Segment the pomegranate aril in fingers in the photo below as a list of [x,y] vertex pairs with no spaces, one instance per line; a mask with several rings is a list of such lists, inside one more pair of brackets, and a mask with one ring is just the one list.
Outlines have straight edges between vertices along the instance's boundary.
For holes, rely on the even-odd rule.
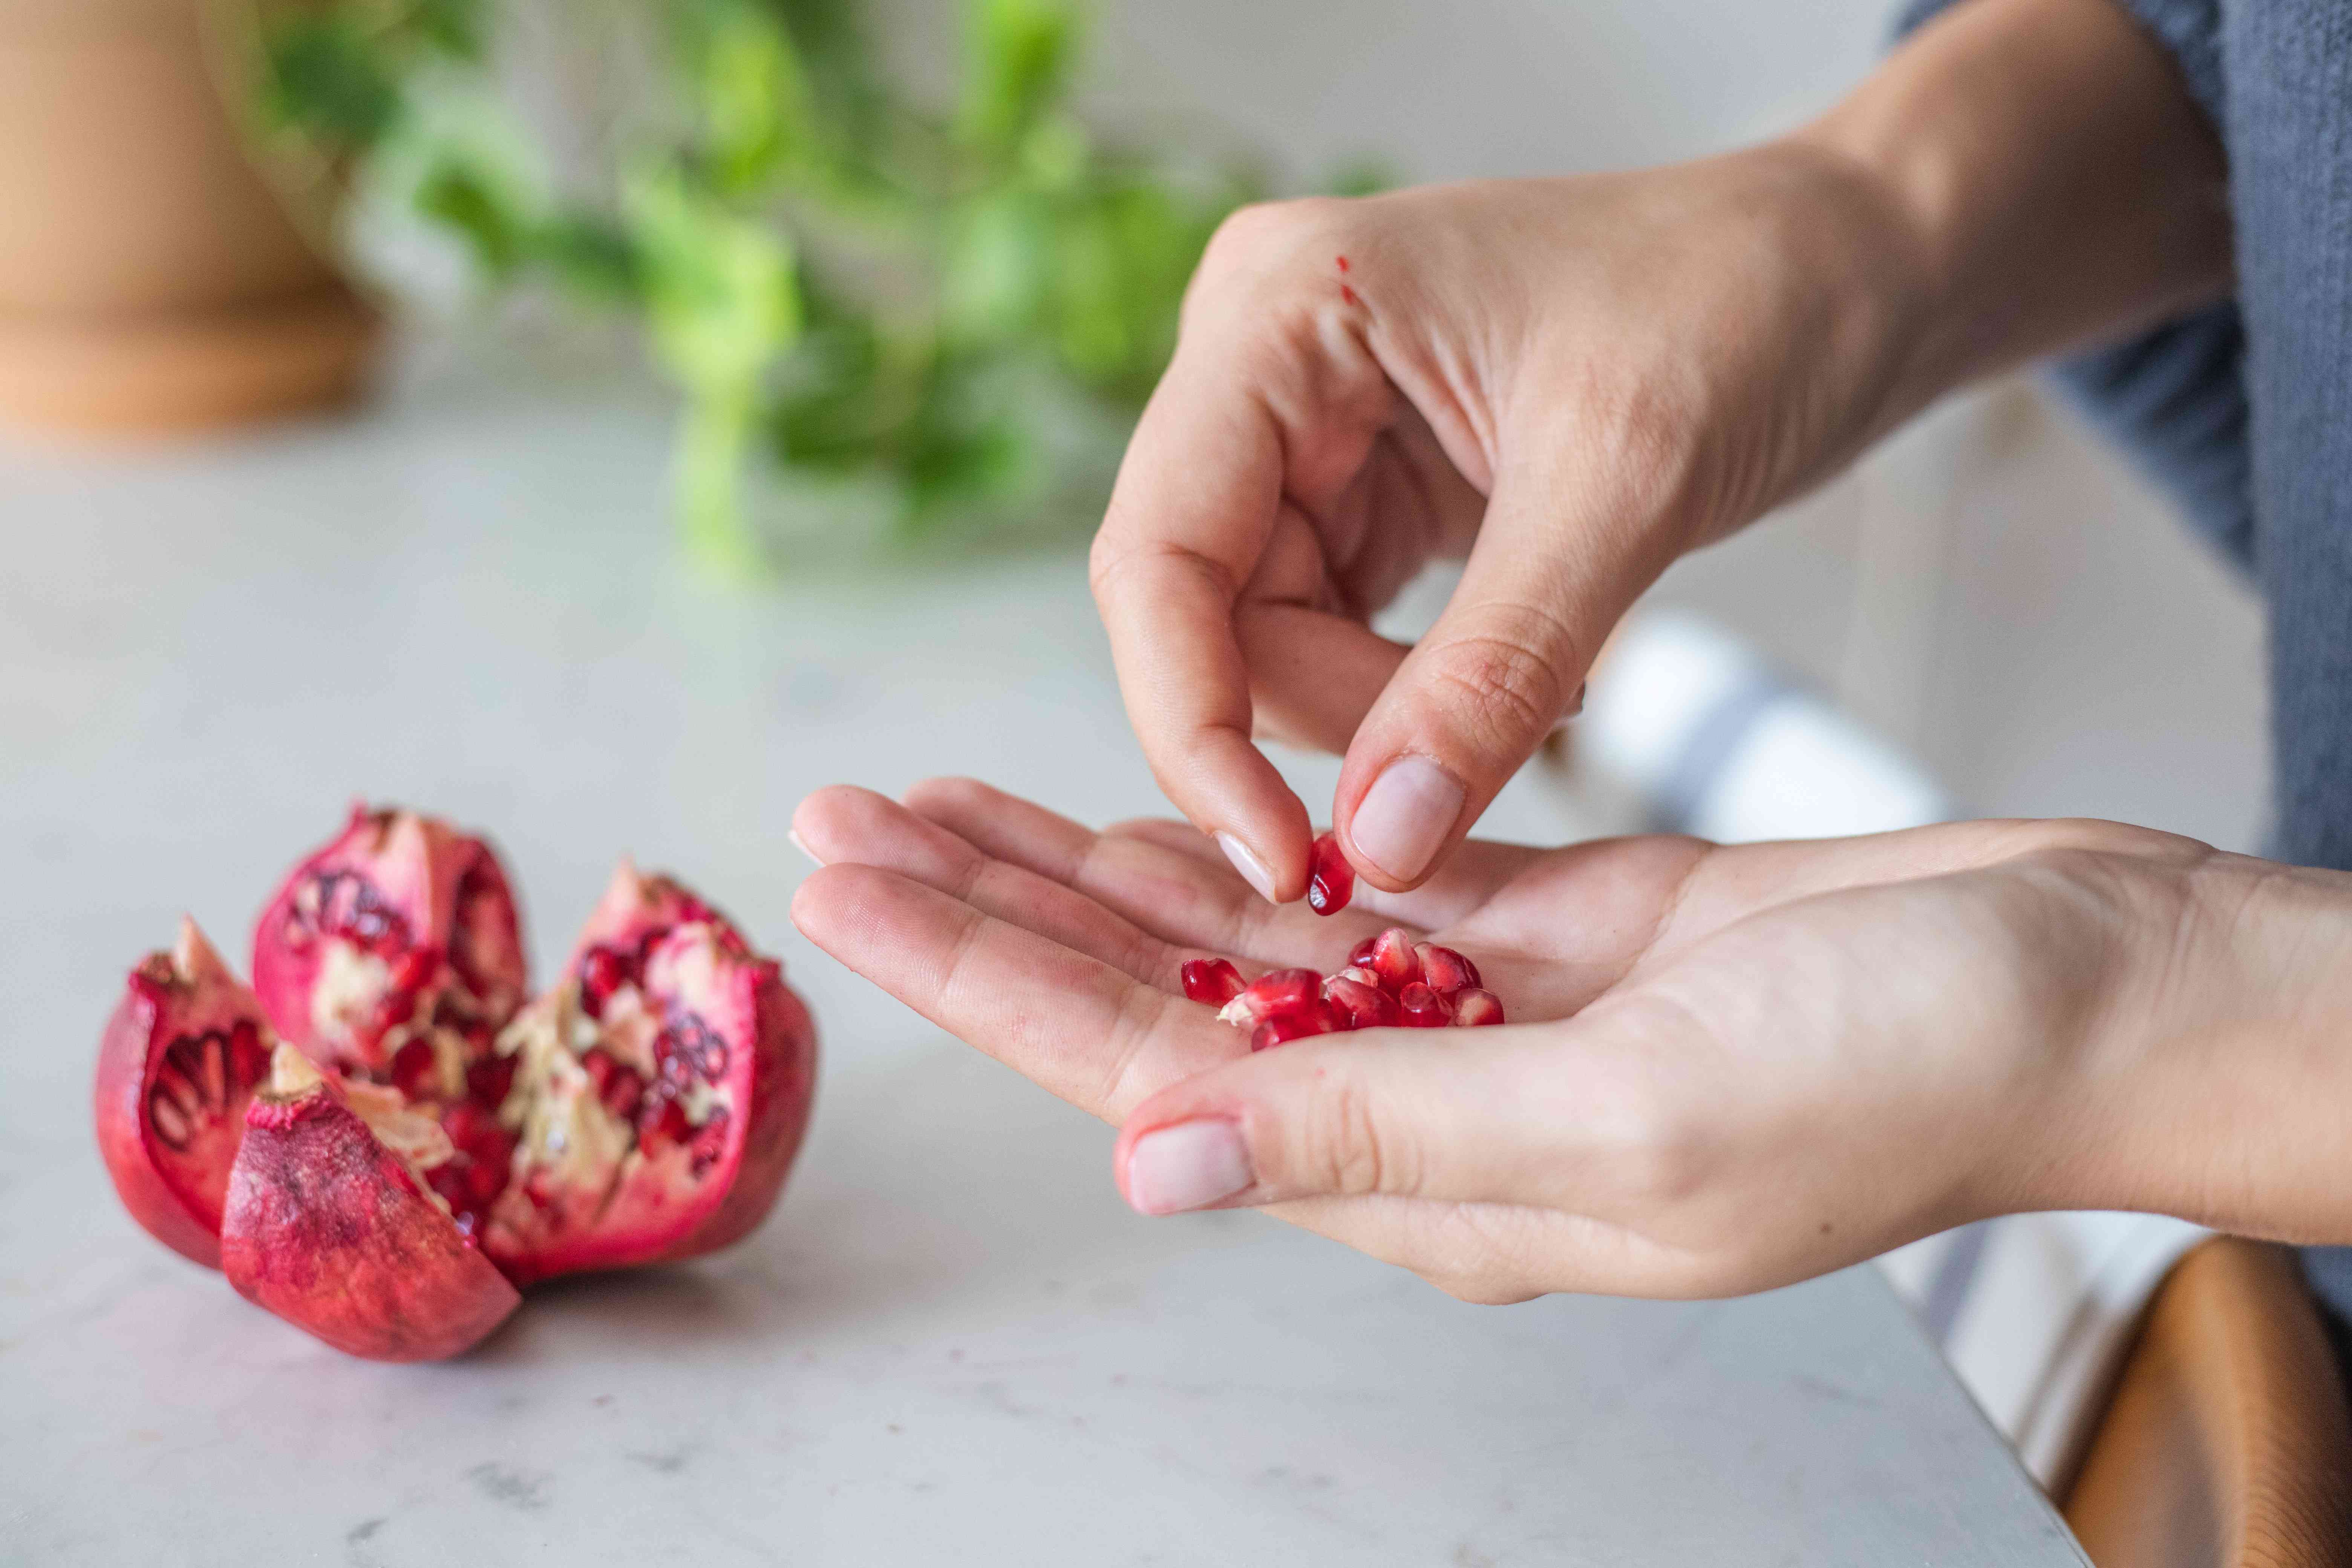
[[1495,994],[1480,987],[1471,986],[1463,990],[1452,999],[1454,1011],[1453,1022],[1456,1026],[1473,1026],[1500,1025],[1506,1021],[1502,1005]]
[[1482,979],[1475,964],[1465,956],[1452,949],[1433,943],[1421,943],[1413,951],[1421,970],[1421,978],[1438,994],[1449,997],[1465,989],[1482,986]]
[[1313,1013],[1321,997],[1321,976],[1309,968],[1289,968],[1271,972],[1244,988],[1227,1003],[1219,1016],[1227,1023],[1255,1025],[1272,1017]]
[[1237,969],[1227,960],[1216,958],[1188,961],[1181,967],[1180,975],[1184,994],[1188,999],[1221,1007],[1244,990],[1244,983]]
[[1395,1026],[1401,1016],[1396,1000],[1373,985],[1340,974],[1325,982],[1326,999],[1346,1018],[1345,1027],[1351,1029]]
[[1452,1013],[1445,999],[1421,982],[1415,981],[1403,987],[1397,999],[1402,1024],[1408,1027],[1441,1027],[1452,1024]]
[[1316,838],[1310,849],[1310,876],[1307,900],[1316,914],[1328,916],[1347,907],[1352,896],[1356,874],[1337,843],[1335,836],[1328,832]]

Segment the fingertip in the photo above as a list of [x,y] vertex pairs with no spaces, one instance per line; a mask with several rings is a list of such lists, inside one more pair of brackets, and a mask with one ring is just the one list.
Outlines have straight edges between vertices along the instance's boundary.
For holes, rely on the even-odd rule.
[[823,935],[831,926],[841,871],[846,868],[821,867],[803,879],[791,897],[790,914],[795,928],[807,939],[830,952]]
[[888,805],[887,798],[869,789],[851,784],[832,784],[812,792],[794,808],[788,834],[793,843],[822,867],[844,859],[847,853],[845,839],[856,819],[870,814],[877,805]]
[[1305,896],[1313,829],[1307,807],[1265,755],[1253,743],[1229,731],[1219,731],[1218,738],[1196,747],[1184,777],[1167,791],[1195,826],[1215,841],[1240,875],[1270,903],[1289,903]]

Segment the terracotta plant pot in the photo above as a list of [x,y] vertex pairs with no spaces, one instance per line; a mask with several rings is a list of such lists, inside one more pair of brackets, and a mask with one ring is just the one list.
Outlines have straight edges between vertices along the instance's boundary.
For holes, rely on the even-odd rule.
[[312,237],[326,226],[292,212],[255,167],[224,94],[205,0],[0,0],[0,416],[17,423],[88,431],[168,431],[221,425],[338,404],[356,393],[377,337],[377,319]]

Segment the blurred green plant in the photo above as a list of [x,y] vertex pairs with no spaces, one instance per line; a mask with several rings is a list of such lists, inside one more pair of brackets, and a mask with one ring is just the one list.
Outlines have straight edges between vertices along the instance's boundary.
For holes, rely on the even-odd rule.
[[[1010,518],[1054,480],[1055,442],[1044,424],[1070,403],[1130,420],[1171,356],[1182,290],[1210,234],[1227,211],[1262,193],[1262,180],[1244,161],[1205,166],[1097,140],[1069,107],[1082,31],[1081,0],[965,0],[962,86],[952,105],[926,107],[876,68],[859,0],[633,0],[665,41],[663,132],[616,155],[603,189],[561,197],[430,106],[453,79],[489,91],[487,49],[500,0],[329,0],[268,8],[259,29],[263,119],[330,164],[363,173],[372,163],[403,168],[413,209],[463,240],[483,277],[502,287],[540,279],[638,318],[654,361],[684,395],[675,479],[678,524],[698,556],[731,572],[758,571],[765,553],[745,508],[746,462],[763,454],[793,473],[879,486],[900,538],[922,537],[955,519]],[[1369,189],[1378,178],[1357,173],[1339,184]]]

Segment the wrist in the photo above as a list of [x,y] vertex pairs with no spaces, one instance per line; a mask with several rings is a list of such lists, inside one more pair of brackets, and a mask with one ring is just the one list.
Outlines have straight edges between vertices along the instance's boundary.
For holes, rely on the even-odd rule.
[[2216,853],[2176,872],[2160,873],[2142,906],[2129,957],[2102,1002],[2090,1046],[2073,1065],[2074,1152],[2052,1162],[2064,1205],[2126,1208],[2173,1214],[2232,1232],[2307,1242],[2352,1242],[2352,876]]
[[2226,163],[2212,129],[2166,50],[2114,0],[1979,0],[1933,18],[1841,104],[1790,139],[1844,162],[1877,192],[1884,209],[1910,237],[1924,307],[1922,328],[1893,405],[1896,420],[1964,382],[2084,342],[2128,331],[2226,293],[2232,268]]

